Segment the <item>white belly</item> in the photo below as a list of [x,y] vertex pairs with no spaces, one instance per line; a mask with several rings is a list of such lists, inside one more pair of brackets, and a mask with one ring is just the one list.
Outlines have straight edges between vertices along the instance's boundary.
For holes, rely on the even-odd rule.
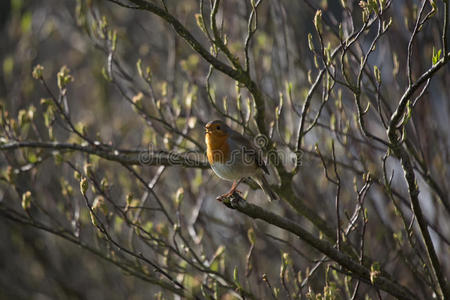
[[239,166],[231,166],[226,163],[219,163],[217,162],[213,164],[212,163],[211,167],[217,176],[218,176],[223,179],[231,181],[238,180],[242,178],[253,176],[256,173],[257,169],[255,165],[248,165],[242,164]]

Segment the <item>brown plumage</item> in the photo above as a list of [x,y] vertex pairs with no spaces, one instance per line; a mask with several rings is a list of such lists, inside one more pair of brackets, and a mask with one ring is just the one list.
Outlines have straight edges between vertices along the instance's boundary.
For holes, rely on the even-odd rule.
[[261,156],[260,152],[256,150],[248,139],[239,133],[233,130],[220,120],[215,120],[206,124],[205,128],[206,132],[205,136],[205,140],[207,147],[207,157],[212,169],[216,175],[225,180],[234,181],[230,191],[217,198],[222,199],[232,195],[243,178],[250,177],[258,183],[262,190],[266,193],[271,201],[279,198],[271,189],[263,173],[270,174]]

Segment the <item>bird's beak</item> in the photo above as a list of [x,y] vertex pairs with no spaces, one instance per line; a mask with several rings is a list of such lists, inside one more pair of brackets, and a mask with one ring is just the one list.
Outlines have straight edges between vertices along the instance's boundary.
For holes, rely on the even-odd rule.
[[205,126],[205,133],[210,133],[211,131],[207,128]]

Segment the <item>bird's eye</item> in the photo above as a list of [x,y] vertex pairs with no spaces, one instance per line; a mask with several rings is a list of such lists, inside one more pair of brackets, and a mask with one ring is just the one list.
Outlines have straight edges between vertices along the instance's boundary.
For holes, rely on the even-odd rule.
[[222,129],[221,128],[219,124],[216,128],[218,130]]

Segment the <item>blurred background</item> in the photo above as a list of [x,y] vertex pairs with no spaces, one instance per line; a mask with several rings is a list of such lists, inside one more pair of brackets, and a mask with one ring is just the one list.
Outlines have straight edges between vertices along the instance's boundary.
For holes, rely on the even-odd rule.
[[[170,291],[140,278],[154,275],[154,270],[120,251],[96,230],[79,190],[79,180],[73,171],[86,172],[87,163],[93,172],[88,197],[91,203],[101,194],[95,184],[107,181],[107,210],[102,219],[117,241],[126,248],[150,257],[191,290],[198,291],[201,282],[208,286],[206,274],[170,251],[167,245],[188,244],[231,283],[236,267],[241,284],[258,299],[279,298],[326,292],[324,287],[334,287],[341,298],[350,298],[352,294],[345,289],[356,284],[327,261],[314,268],[323,256],[295,236],[261,221],[256,221],[226,207],[214,198],[230,189],[231,183],[222,181],[206,168],[194,168],[135,165],[128,169],[119,163],[77,151],[69,153],[36,149],[1,152],[0,218],[0,299],[120,299],[177,298]],[[210,67],[165,21],[149,12],[126,8],[107,1],[43,1],[5,0],[0,2],[0,102],[9,118],[18,118],[21,110],[34,112],[33,125],[18,130],[17,141],[50,141],[82,143],[80,137],[68,131],[62,118],[53,116],[41,100],[52,96],[40,82],[31,76],[37,63],[44,67],[43,78],[51,91],[58,97],[57,74],[63,65],[68,67],[73,80],[67,87],[66,98],[72,121],[85,136],[118,149],[176,151],[194,151],[204,161],[203,125],[214,118],[226,119],[230,126],[248,135],[256,135],[255,112],[251,96],[244,87],[237,87],[234,80]],[[343,229],[347,226],[361,198],[364,204],[348,240],[357,246],[365,233],[364,253],[376,261],[399,283],[426,300],[434,293],[424,246],[411,213],[407,188],[399,161],[391,156],[382,164],[387,147],[363,136],[355,119],[357,115],[352,92],[337,84],[329,90],[325,78],[313,95],[305,126],[312,125],[302,141],[299,170],[292,180],[292,189],[296,197],[332,228],[336,227],[336,186],[325,176],[324,165],[334,179],[331,143],[333,139],[340,182],[340,212]],[[279,152],[289,159],[293,156],[300,110],[322,64],[319,57],[308,49],[308,33],[317,50],[321,46],[313,22],[316,9],[323,9],[323,46],[338,47],[339,23],[344,36],[362,27],[361,8],[356,1],[345,1],[346,9],[337,1],[262,1],[258,9],[257,30],[250,44],[250,74],[264,94],[267,125]],[[450,221],[449,199],[450,141],[449,66],[444,66],[432,79],[427,90],[414,105],[412,117],[406,129],[420,193],[419,197],[443,271],[448,278],[450,274]],[[386,141],[385,129],[376,109],[381,97],[383,114],[388,121],[407,85],[406,62],[408,43],[421,1],[393,1],[383,19],[392,18],[392,25],[377,43],[363,78],[361,100],[365,107],[371,103],[365,126],[373,134]],[[243,62],[248,19],[252,9],[250,1],[231,0],[221,3],[217,19],[227,38],[227,46]],[[439,0],[437,14],[426,23],[414,42],[411,73],[415,80],[432,65],[433,48],[441,49],[443,6]],[[325,234],[286,202],[268,203],[260,190],[253,190],[243,183],[240,187],[249,201],[301,224],[318,238]],[[165,1],[166,8],[209,50],[209,40],[197,25],[199,1]],[[361,58],[378,32],[375,25],[362,34],[344,63],[351,78],[355,80]],[[146,208],[124,213],[165,242],[156,246],[141,237],[118,211],[144,204]],[[117,34],[112,73],[108,72],[108,55],[112,42],[100,33],[103,26]],[[389,295],[363,283],[354,299]],[[174,228],[160,208],[159,203],[163,205],[188,242],[176,236]],[[28,191],[33,195],[31,209],[24,212],[21,197]],[[380,69],[382,82],[378,91],[373,71],[374,64]],[[224,300],[238,296],[224,287],[218,294]],[[148,67],[152,73],[150,83],[138,72]],[[152,185],[155,196],[143,186],[136,175]],[[383,171],[392,179],[392,194],[387,188]],[[61,238],[57,232],[63,229],[75,240]],[[288,170],[294,166],[287,158],[283,166]],[[239,119],[247,125],[245,129],[231,118]],[[407,229],[410,223],[413,234],[409,241]],[[206,17],[210,10],[209,1],[205,1]],[[177,203],[181,187],[183,192],[182,203]],[[133,268],[125,270],[116,264],[123,264]],[[272,177],[274,185],[284,179]],[[369,220],[363,230],[364,213]],[[289,271],[280,276],[284,264]],[[367,174],[373,179],[367,188]],[[172,127],[165,126],[158,118],[168,122]],[[143,111],[135,105],[142,100]],[[49,227],[39,229],[39,222]],[[280,96],[284,102],[281,113]]]

